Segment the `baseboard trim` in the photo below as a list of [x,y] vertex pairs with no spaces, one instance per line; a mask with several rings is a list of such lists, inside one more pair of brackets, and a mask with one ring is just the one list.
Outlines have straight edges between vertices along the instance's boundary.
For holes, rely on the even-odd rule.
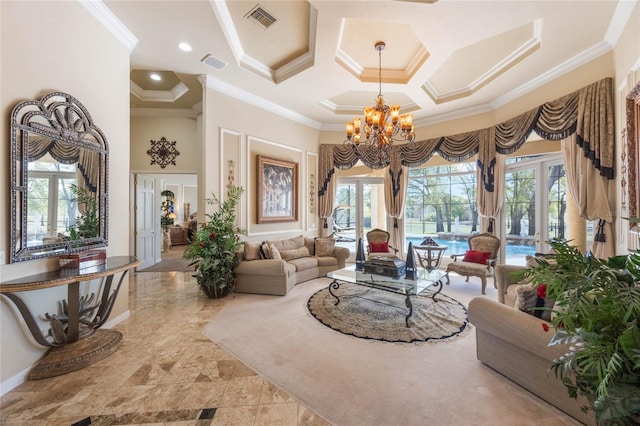
[[[33,365],[4,381],[0,383],[0,397],[22,384],[26,382],[28,376],[33,366]],[[130,317],[130,310],[127,310],[118,316],[108,321],[104,324],[102,328],[109,329],[124,321]]]

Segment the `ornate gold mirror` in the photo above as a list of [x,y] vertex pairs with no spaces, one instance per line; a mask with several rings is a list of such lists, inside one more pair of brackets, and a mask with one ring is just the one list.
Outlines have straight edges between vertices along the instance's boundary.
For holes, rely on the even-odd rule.
[[107,141],[102,132],[93,122],[89,113],[79,101],[70,95],[62,92],[54,92],[44,96],[41,100],[25,100],[14,107],[11,117],[11,244],[10,263],[76,252],[107,245],[107,178],[108,148]]

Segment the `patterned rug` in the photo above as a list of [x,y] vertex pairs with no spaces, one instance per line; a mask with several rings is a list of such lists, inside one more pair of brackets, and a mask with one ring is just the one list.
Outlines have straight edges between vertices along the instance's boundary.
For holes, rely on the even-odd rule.
[[438,342],[465,335],[469,328],[466,308],[453,298],[442,294],[436,295],[436,301],[432,300],[430,293],[411,297],[413,312],[406,327],[405,319],[408,312],[405,296],[381,290],[363,287],[355,284],[343,283],[337,290],[333,290],[339,297],[339,302],[336,306],[336,298],[330,294],[329,289],[325,288],[313,294],[307,302],[308,311],[319,321],[326,326],[341,333],[361,338],[392,342]]

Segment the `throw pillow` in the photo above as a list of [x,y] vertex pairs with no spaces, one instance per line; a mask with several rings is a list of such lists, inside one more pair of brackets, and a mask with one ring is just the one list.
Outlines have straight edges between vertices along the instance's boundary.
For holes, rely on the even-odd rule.
[[272,259],[282,259],[280,252],[274,244],[269,244],[268,247],[269,247],[270,257]]
[[486,265],[488,259],[490,258],[491,254],[490,252],[486,252],[470,250],[467,250],[463,259],[462,260],[466,262],[470,262],[475,263]]
[[266,242],[262,242],[259,249],[261,259],[270,259],[271,257],[269,246]]
[[260,251],[260,243],[255,243],[245,242],[244,247],[244,260],[250,261],[251,260],[257,260],[261,258]]
[[369,245],[369,249],[371,253],[377,253],[375,252],[382,253],[380,252],[387,253],[389,252],[389,247],[388,242],[370,242]]
[[[298,248],[287,250],[280,250],[280,255],[282,259],[287,260],[291,260],[310,256],[309,251],[306,246]],[[278,249],[274,247],[272,248]]]
[[335,238],[315,238],[315,250],[316,256],[322,257],[323,256],[332,256],[335,246]]
[[530,284],[524,284],[516,287],[516,299],[515,304],[518,309],[529,314],[537,317],[549,322],[551,321],[551,315],[555,302],[553,299],[546,297],[546,285],[542,284],[537,286]]

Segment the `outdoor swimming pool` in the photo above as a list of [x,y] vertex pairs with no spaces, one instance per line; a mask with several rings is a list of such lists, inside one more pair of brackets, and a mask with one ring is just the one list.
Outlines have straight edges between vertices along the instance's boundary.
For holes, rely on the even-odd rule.
[[[447,251],[445,253],[446,257],[452,254],[464,254],[469,248],[468,244],[466,240],[452,240],[440,239],[436,237],[431,237],[440,245],[444,245],[448,247]],[[523,258],[527,255],[535,255],[535,246],[529,245],[524,245],[507,243],[505,256],[508,258]],[[424,236],[410,236],[405,239],[405,245],[408,246],[409,242],[413,243],[415,245],[419,245],[424,238]]]

